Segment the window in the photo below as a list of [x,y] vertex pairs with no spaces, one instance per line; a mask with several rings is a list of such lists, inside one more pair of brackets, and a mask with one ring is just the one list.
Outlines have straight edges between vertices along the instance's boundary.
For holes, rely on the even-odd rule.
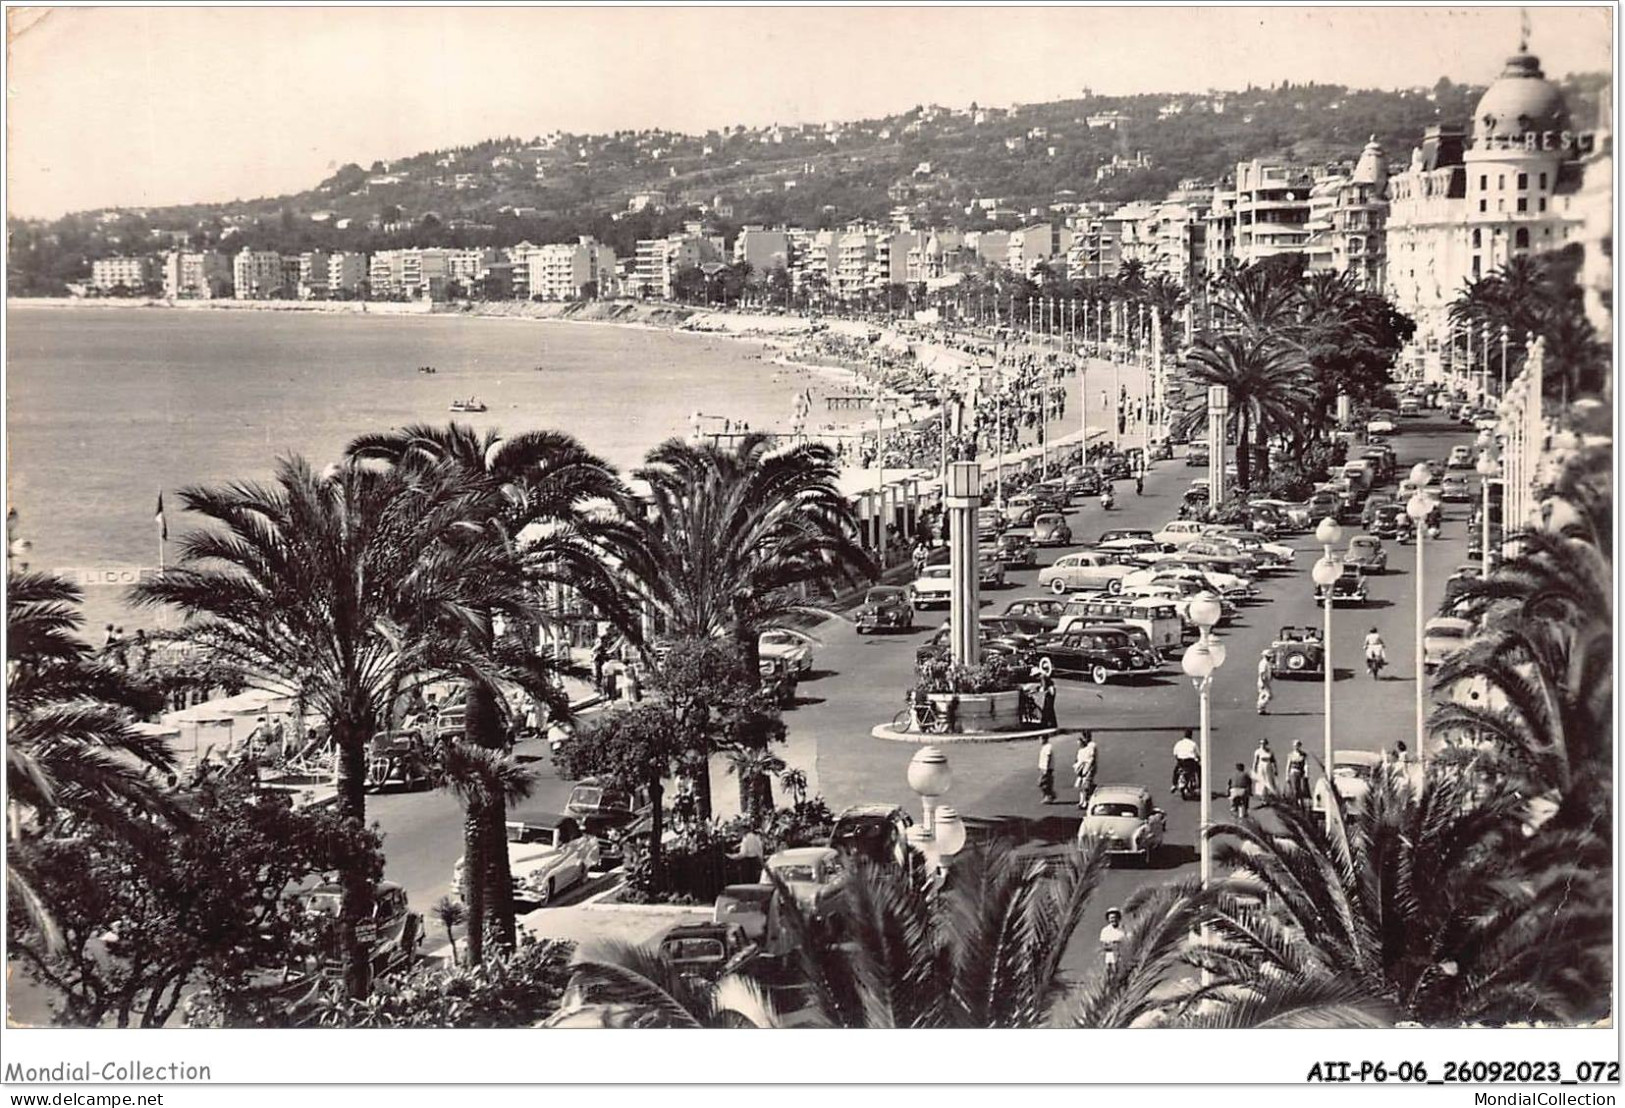
[[1520,191],[1528,189],[1528,173],[1519,173],[1517,176],[1517,187]]
[[1506,186],[1505,183],[1505,175],[1501,173],[1498,177],[1498,182],[1497,186],[1498,190],[1504,190]]
[[1487,175],[1481,175],[1479,187],[1481,191],[1487,190],[1488,186],[1487,182],[1488,180]]
[[1538,212],[1544,212],[1547,210],[1547,200],[1543,197],[1538,199]]
[[1472,246],[1475,250],[1481,248],[1482,242],[1482,237],[1481,230],[1475,228],[1472,233]]
[[1479,201],[1479,210],[1482,214],[1487,211],[1487,200],[1482,198]]
[[1547,188],[1547,174],[1543,172],[1539,175],[1538,181],[1539,181],[1539,189],[1544,190]]
[[1518,228],[1515,233],[1514,246],[1518,249],[1527,249],[1529,246],[1529,233],[1527,228]]
[[1497,212],[1505,212],[1505,198],[1497,198]]
[[1516,208],[1518,212],[1527,212],[1528,208],[1528,201],[1526,197],[1519,196],[1516,201]]
[[1481,257],[1475,254],[1472,259],[1472,275],[1474,279],[1478,279],[1481,274]]

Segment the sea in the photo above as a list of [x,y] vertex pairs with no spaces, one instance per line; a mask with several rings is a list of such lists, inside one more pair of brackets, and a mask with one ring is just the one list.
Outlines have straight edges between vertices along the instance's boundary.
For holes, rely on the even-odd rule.
[[[190,526],[176,493],[181,487],[269,477],[277,457],[301,455],[319,467],[337,459],[355,435],[415,423],[456,421],[508,432],[549,428],[568,432],[626,473],[659,441],[691,434],[696,411],[706,431],[722,430],[722,418],[758,429],[788,425],[797,393],[845,392],[841,375],[777,364],[761,342],[632,327],[450,315],[376,317],[325,313],[35,308],[13,304],[7,310],[6,419],[8,507],[17,510],[16,538],[32,544],[23,558],[33,570],[68,569],[85,587],[87,631],[97,641],[106,622],[132,630],[160,622],[153,614],[128,610],[118,582],[159,562],[156,504],[162,491],[171,539]],[[489,407],[485,413],[451,414],[450,402],[476,397]]]

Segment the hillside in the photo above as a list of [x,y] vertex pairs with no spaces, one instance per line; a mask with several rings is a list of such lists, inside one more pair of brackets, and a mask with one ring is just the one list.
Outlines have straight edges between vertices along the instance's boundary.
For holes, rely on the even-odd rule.
[[[97,257],[191,245],[295,251],[320,247],[367,251],[405,245],[506,245],[592,234],[629,256],[637,239],[665,233],[702,214],[726,233],[745,222],[825,227],[857,219],[877,219],[902,206],[927,225],[1008,226],[1062,203],[1161,197],[1184,178],[1221,179],[1242,159],[1278,157],[1309,162],[1352,160],[1372,134],[1401,165],[1429,123],[1465,124],[1481,89],[1440,80],[1434,87],[1388,92],[1312,84],[1199,95],[1084,98],[1004,109],[919,107],[900,115],[848,123],[727,130],[696,136],[653,131],[495,139],[371,166],[348,165],[302,194],[220,204],[74,214],[54,221],[10,221],[11,294],[57,292]],[[1566,90],[1577,127],[1594,120],[1602,76],[1571,79]],[[1097,179],[1097,171],[1115,156],[1142,155],[1150,164]],[[998,216],[966,212],[976,199],[997,199]]]

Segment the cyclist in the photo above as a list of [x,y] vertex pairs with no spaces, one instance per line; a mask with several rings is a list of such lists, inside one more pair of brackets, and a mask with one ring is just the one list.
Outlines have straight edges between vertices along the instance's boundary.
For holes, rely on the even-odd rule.
[[1364,655],[1368,670],[1374,679],[1378,677],[1382,668],[1386,665],[1385,645],[1377,628],[1373,627],[1365,637],[1364,642]]
[[1200,750],[1191,733],[1188,729],[1181,738],[1173,745],[1174,769],[1170,792],[1178,791],[1183,780],[1182,774],[1190,774],[1189,780],[1200,781]]

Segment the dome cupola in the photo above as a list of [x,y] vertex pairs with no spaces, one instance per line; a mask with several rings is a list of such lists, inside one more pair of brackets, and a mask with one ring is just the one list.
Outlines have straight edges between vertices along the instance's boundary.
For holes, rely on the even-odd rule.
[[1537,57],[1527,52],[1526,44],[1521,44],[1518,52],[1509,57],[1502,73],[1481,98],[1475,111],[1473,127],[1475,141],[1481,143],[1488,138],[1520,135],[1531,132],[1560,131],[1568,129],[1569,121],[1565,100],[1557,86],[1545,78]]
[[1381,186],[1386,183],[1388,174],[1384,153],[1374,134],[1365,146],[1353,172],[1352,179],[1355,184],[1370,184]]

